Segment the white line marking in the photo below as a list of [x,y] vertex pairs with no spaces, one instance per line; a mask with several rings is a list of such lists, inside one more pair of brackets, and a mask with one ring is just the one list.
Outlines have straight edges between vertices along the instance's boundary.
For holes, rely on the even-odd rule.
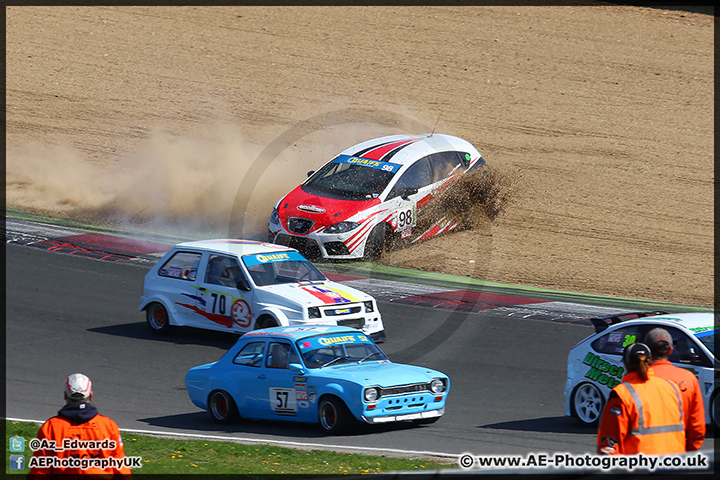
[[[221,441],[227,441],[243,443],[282,445],[293,447],[311,448],[331,450],[339,450],[346,453],[351,453],[354,451],[375,452],[382,455],[390,452],[408,457],[435,457],[455,459],[459,458],[459,454],[453,454],[438,452],[415,451],[373,447],[351,446],[345,446],[333,444],[326,444],[260,439],[214,435],[208,435],[133,429],[127,429],[121,428],[120,431],[130,433],[145,434],[153,436],[170,437],[185,437],[199,439]],[[9,421],[35,423],[41,426],[45,421],[14,418],[4,418]]]

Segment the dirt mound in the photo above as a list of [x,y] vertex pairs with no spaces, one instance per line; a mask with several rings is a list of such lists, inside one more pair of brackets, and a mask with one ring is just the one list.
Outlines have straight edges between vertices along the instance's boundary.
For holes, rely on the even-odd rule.
[[[40,209],[63,215],[93,215],[213,236],[240,224],[243,236],[262,235],[273,203],[314,169],[351,144],[384,135],[429,132],[440,117],[436,130],[462,137],[474,144],[493,168],[485,173],[519,172],[515,194],[482,189],[495,184],[486,177],[464,187],[467,193],[441,207],[462,216],[467,229],[384,256],[382,262],[517,284],[709,306],[713,305],[714,119],[714,18],[712,13],[594,3],[581,6],[316,6],[6,7],[7,201],[9,206]],[[486,203],[464,202],[480,196]],[[267,146],[278,147],[268,157]]]

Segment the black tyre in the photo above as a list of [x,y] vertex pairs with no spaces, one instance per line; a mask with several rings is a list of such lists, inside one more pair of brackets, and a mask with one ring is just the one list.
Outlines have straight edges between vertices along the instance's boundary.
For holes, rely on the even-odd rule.
[[269,315],[264,315],[257,319],[255,326],[255,330],[269,328],[279,326],[277,320],[273,317]]
[[164,334],[169,332],[171,327],[168,313],[164,305],[157,303],[151,303],[146,309],[146,317],[148,325],[154,332]]
[[711,402],[711,409],[710,413],[712,422],[716,431],[720,431],[720,393],[715,393],[715,394]]
[[321,428],[327,433],[333,435],[341,433],[347,430],[353,419],[352,415],[342,400],[336,397],[329,396],[322,399],[318,408],[318,415]]
[[236,421],[239,417],[236,405],[230,394],[221,390],[213,392],[209,397],[208,406],[208,411],[215,422],[222,424],[228,424]]
[[572,413],[581,423],[587,426],[593,426],[597,424],[604,407],[604,400],[598,388],[593,383],[582,383],[576,387],[572,395],[571,402]]
[[386,227],[384,223],[380,223],[374,227],[370,233],[366,242],[363,258],[364,260],[369,261],[377,259],[381,257],[386,247]]

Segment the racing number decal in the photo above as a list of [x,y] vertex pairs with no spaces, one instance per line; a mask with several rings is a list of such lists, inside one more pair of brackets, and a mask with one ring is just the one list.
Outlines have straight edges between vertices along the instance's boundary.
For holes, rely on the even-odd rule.
[[251,310],[248,304],[245,300],[239,299],[233,303],[231,310],[231,315],[234,321],[238,326],[242,328],[246,328],[250,326],[251,322]]
[[625,337],[623,344],[623,347],[627,347],[627,346],[636,342],[636,336],[634,335],[626,334]]
[[414,227],[416,224],[416,207],[414,204],[412,207],[400,210],[396,212],[397,224],[397,230],[403,230],[407,228]]
[[271,408],[279,415],[294,415],[297,410],[296,394],[295,389],[279,388],[269,388]]
[[212,305],[210,305],[210,313],[216,313],[222,315],[226,315],[227,309],[227,296],[213,292],[211,293],[212,301]]

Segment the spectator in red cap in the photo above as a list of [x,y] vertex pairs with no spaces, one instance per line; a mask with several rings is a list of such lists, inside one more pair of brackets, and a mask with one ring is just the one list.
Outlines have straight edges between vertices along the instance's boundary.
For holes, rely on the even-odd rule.
[[652,357],[651,366],[658,377],[670,380],[677,384],[681,393],[683,412],[683,420],[685,425],[686,439],[686,447],[688,451],[699,450],[703,443],[706,431],[704,404],[700,387],[697,377],[688,370],[674,366],[670,363],[669,358],[673,350],[673,339],[667,330],[658,327],[651,330],[646,335],[644,343],[651,349]]
[[[37,434],[37,439],[41,441],[41,448],[35,451],[31,460],[28,478],[33,479],[43,478],[47,475],[65,474],[80,475],[94,475],[100,478],[130,478],[131,470],[122,464],[124,457],[124,447],[118,426],[113,420],[98,413],[97,409],[90,403],[93,397],[92,384],[88,377],[79,373],[70,375],[66,380],[64,395],[66,405],[59,410],[57,416],[51,418],[44,423]],[[90,464],[100,462],[111,457],[116,460],[115,465],[104,469]],[[77,441],[85,441],[82,446],[77,446]],[[62,467],[64,461],[68,466]]]

